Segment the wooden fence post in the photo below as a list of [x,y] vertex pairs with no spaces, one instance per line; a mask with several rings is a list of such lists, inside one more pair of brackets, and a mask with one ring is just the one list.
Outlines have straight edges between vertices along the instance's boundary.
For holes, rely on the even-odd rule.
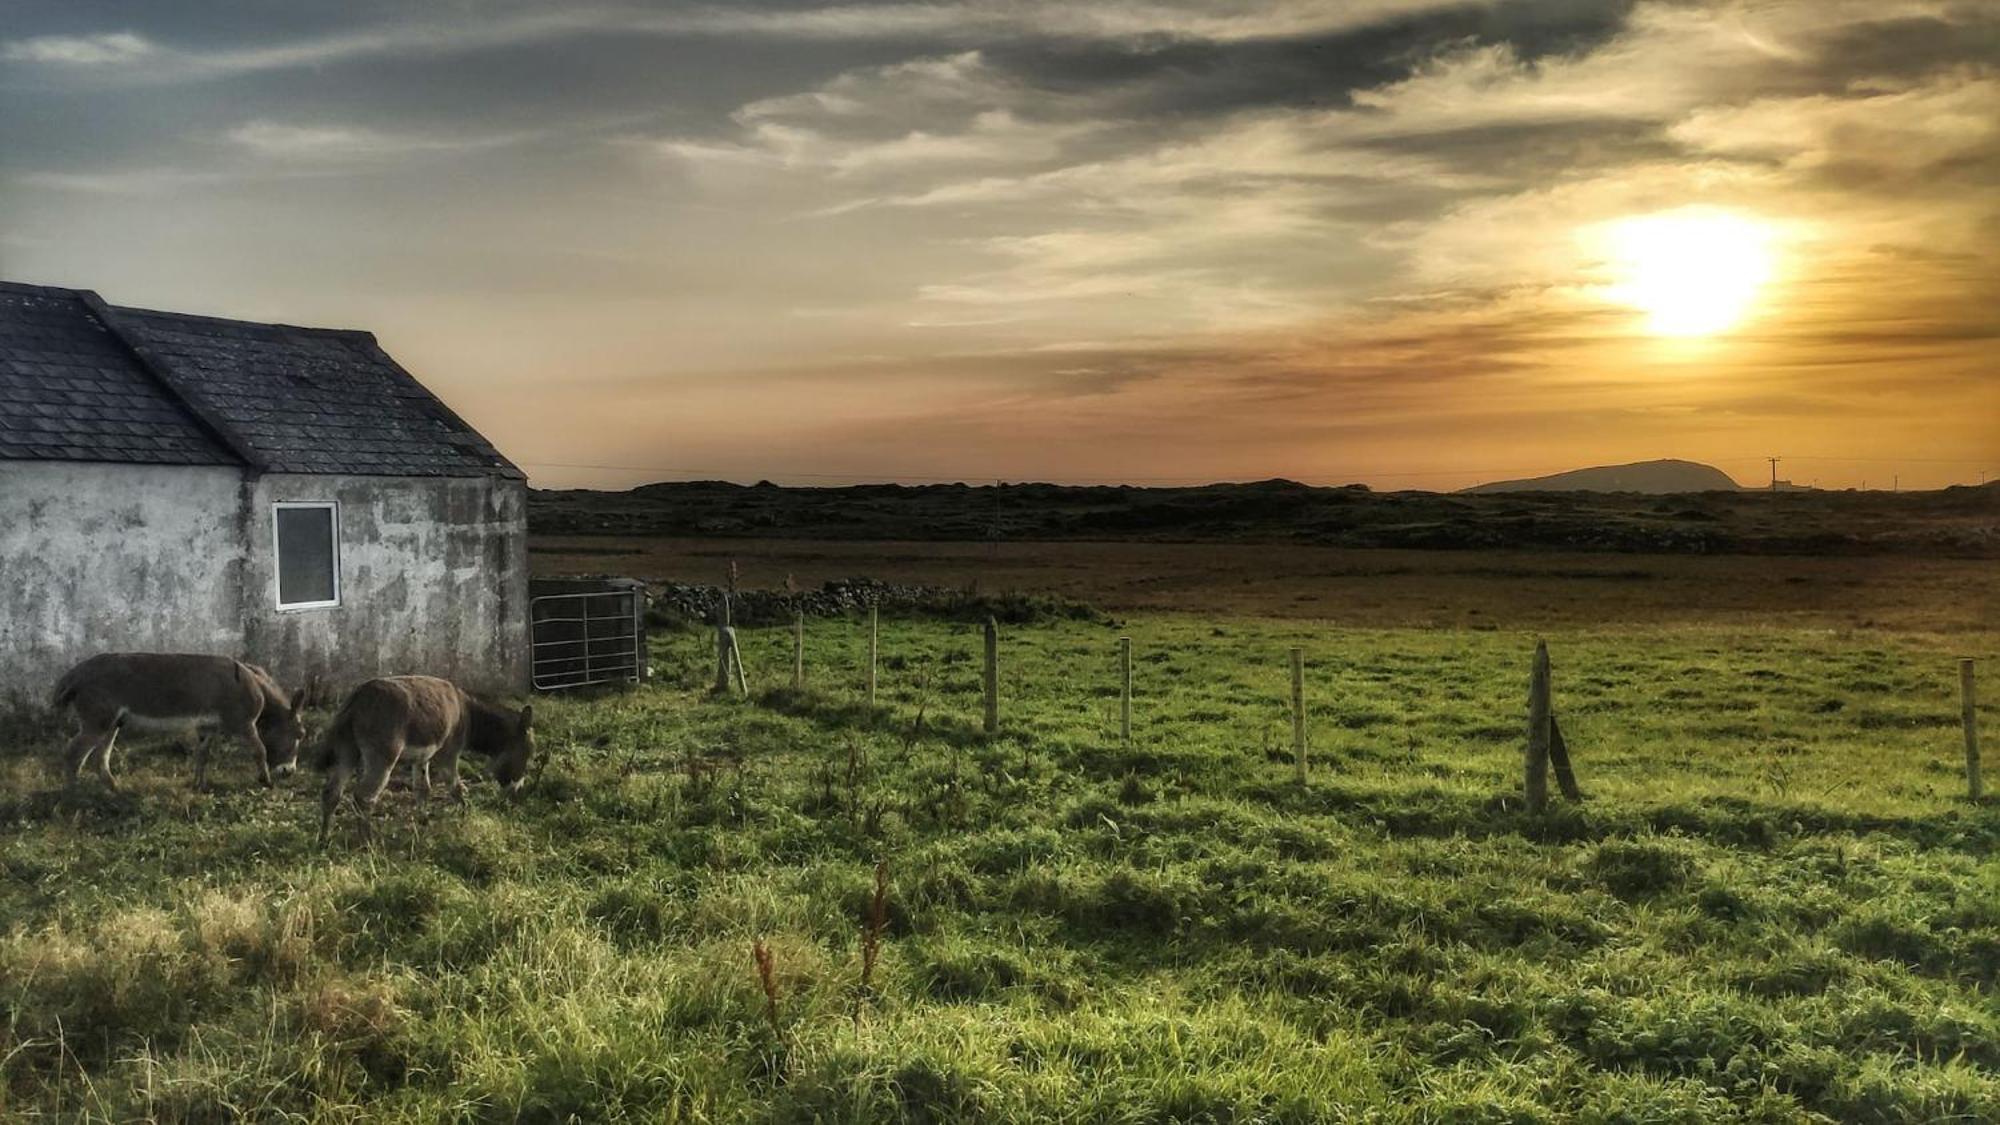
[[877,703],[877,676],[879,625],[879,607],[871,603],[869,610],[867,652],[867,670],[866,683],[867,703],[872,709]]
[[984,732],[989,735],[997,734],[999,725],[998,694],[998,638],[997,621],[989,615],[984,628],[984,646],[985,658],[984,681],[985,696],[984,715]]
[[1550,732],[1550,674],[1546,643],[1538,640],[1534,655],[1529,689],[1527,741],[1524,766],[1524,788],[1527,807],[1532,812],[1541,812],[1547,803]]
[[1965,745],[1967,785],[1970,799],[1976,802],[1982,799],[1983,793],[1975,695],[1974,660],[1967,658],[1959,661],[1962,708],[1962,719]]
[[1121,696],[1121,718],[1120,722],[1121,742],[1129,744],[1131,739],[1132,685],[1132,639],[1128,636],[1120,638]]
[[727,693],[733,690],[748,695],[747,676],[743,663],[736,633],[732,625],[723,624],[716,627],[717,649],[717,670],[714,690],[718,693]]
[[1293,734],[1297,779],[1302,786],[1308,782],[1307,746],[1303,688],[1304,684],[1304,673],[1303,648],[1292,647],[1290,653]]
[[804,690],[805,682],[804,659],[804,615],[802,611],[795,611],[794,631],[793,688],[795,692]]
[[715,632],[717,665],[713,690],[718,694],[728,693],[731,689],[731,656],[733,645],[731,635],[729,602],[727,592],[718,592],[718,599],[713,613]]

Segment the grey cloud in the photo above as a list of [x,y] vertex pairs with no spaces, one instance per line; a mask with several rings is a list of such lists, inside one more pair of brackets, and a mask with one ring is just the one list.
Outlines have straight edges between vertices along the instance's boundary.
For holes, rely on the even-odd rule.
[[1677,156],[1686,150],[1668,139],[1658,122],[1612,117],[1598,119],[1517,122],[1369,136],[1350,142],[1358,148],[1423,157],[1463,173],[1476,171],[1501,182],[1519,184],[1546,182],[1551,178],[1588,169],[1610,167]]
[[1866,21],[1832,28],[1816,39],[1813,69],[1823,76],[1829,89],[1842,89],[1858,78],[1916,78],[1965,63],[2000,65],[2000,10],[1989,4],[1956,4],[1944,16],[1930,15]]
[[1101,101],[1089,103],[1094,112],[1173,115],[1225,113],[1253,107],[1347,107],[1354,92],[1403,78],[1442,49],[1506,43],[1526,62],[1590,50],[1622,29],[1633,5],[1627,0],[1504,0],[1499,3],[1460,3],[1393,16],[1349,28],[1229,41],[1156,36],[1128,40],[1035,38],[997,44],[984,53],[994,66],[1039,89],[1064,96],[1091,95]]
[[[878,41],[918,47],[1051,34],[1115,38],[1154,35],[1234,38],[1271,30],[1346,23],[1341,7],[1289,4],[1243,5],[1218,13],[1199,4],[1113,3],[1080,5],[1054,0],[1018,3],[770,3],[694,4],[582,3],[557,5],[491,0],[474,13],[455,5],[302,5],[288,15],[282,8],[249,22],[229,4],[199,4],[176,10],[171,36],[162,31],[157,45],[138,32],[92,30],[25,37],[0,46],[0,58],[59,64],[124,61],[136,80],[169,81],[338,64],[374,57],[431,57],[578,38],[653,37],[706,38],[733,36],[840,43]],[[101,19],[119,13],[139,27],[162,23],[159,9],[121,3],[95,15]],[[39,18],[56,27],[74,23],[75,13],[58,5],[37,6]]]

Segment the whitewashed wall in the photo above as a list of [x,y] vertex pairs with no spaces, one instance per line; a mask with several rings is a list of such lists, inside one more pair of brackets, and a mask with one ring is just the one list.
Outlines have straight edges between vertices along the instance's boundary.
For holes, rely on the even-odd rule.
[[[0,461],[0,703],[40,703],[63,671],[85,656],[104,651],[191,651],[230,654],[268,667],[289,687],[316,673],[337,689],[379,673],[420,672],[447,676],[481,691],[516,691],[526,686],[527,576],[524,487],[518,482],[476,478],[249,476],[233,468],[142,466],[61,462]],[[277,610],[270,505],[278,500],[339,501],[342,603],[334,608]]]
[[[250,500],[257,517],[244,585],[246,649],[263,655],[288,687],[315,673],[343,686],[376,675],[411,673],[439,675],[480,690],[518,690],[526,684],[527,576],[524,487],[517,482],[480,478],[403,478],[273,475],[255,481]],[[339,503],[341,605],[321,609],[277,610],[269,509],[275,501],[331,501]]]

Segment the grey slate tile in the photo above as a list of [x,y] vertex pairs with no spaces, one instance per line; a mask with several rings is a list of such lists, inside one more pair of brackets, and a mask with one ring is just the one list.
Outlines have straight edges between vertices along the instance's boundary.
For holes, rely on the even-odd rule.
[[[363,333],[254,323],[137,309],[107,308],[101,323],[86,292],[0,282],[0,448],[0,459],[25,457],[197,464],[250,463],[265,471],[402,475],[522,475],[491,444],[457,418]],[[211,427],[233,437],[234,450],[211,435]]]

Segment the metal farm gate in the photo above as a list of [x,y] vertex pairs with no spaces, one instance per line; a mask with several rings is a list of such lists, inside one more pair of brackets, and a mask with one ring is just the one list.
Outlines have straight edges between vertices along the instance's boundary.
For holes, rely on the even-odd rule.
[[551,579],[532,581],[530,591],[531,646],[531,684],[535,690],[551,691],[597,684],[637,682],[647,677],[644,584],[631,579]]

